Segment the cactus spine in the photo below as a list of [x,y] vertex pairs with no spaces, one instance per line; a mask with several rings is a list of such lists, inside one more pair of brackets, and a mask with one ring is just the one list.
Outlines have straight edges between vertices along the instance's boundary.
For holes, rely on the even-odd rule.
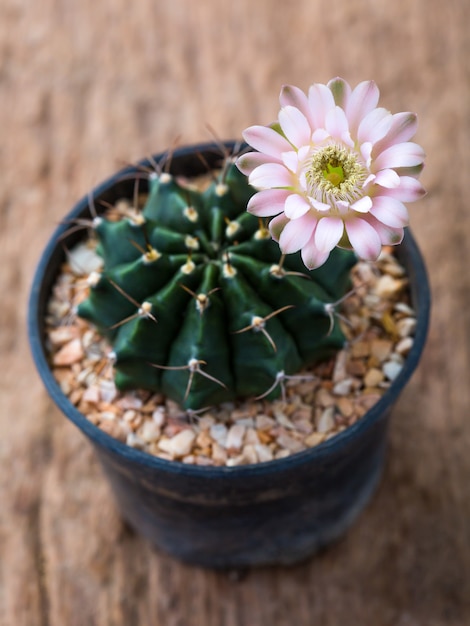
[[186,408],[193,410],[239,397],[264,396],[271,398],[279,396],[281,379],[297,372],[304,366],[328,357],[343,345],[344,337],[336,322],[332,326],[328,306],[342,297],[349,286],[349,271],[355,260],[353,253],[336,249],[325,265],[314,271],[307,270],[297,254],[282,258],[265,225],[246,212],[247,202],[254,192],[234,164],[234,158],[228,157],[207,188],[201,191],[166,172],[150,175],[148,197],[141,211],[133,210],[126,218],[116,221],[100,218],[94,220],[99,252],[103,259],[103,272],[90,278],[90,293],[79,309],[79,315],[93,322],[112,343],[115,357],[115,381],[119,389],[140,388],[162,392]]

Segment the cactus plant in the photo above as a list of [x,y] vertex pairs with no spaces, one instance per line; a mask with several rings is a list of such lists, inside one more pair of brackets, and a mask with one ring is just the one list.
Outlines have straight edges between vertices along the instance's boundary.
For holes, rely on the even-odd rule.
[[337,248],[322,267],[310,272],[297,254],[282,256],[263,222],[245,210],[254,190],[236,166],[234,157],[226,156],[219,171],[213,173],[213,180],[204,190],[161,170],[150,175],[148,197],[141,211],[134,209],[123,219],[114,222],[104,217],[96,217],[93,224],[103,262],[103,273],[90,275],[90,294],[79,306],[78,314],[94,323],[113,345],[116,384],[120,389],[139,388],[162,392],[186,408],[194,411],[208,405],[250,396],[277,397],[281,392],[284,380],[306,366],[329,356],[343,345],[344,338],[330,307],[345,294],[349,285],[349,271],[355,260],[355,254]]

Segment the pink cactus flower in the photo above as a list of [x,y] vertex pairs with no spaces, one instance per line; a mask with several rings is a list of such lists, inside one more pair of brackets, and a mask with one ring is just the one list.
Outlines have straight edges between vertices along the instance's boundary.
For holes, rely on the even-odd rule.
[[237,161],[238,168],[249,177],[250,184],[258,191],[248,203],[248,212],[260,217],[272,217],[269,226],[272,237],[278,242],[283,253],[301,252],[303,261],[309,270],[322,265],[336,246],[353,249],[361,259],[374,260],[378,257],[383,245],[397,244],[402,240],[404,229],[408,224],[408,214],[404,203],[418,200],[425,192],[417,178],[423,167],[424,153],[421,147],[410,140],[415,133],[417,124],[416,115],[408,112],[393,114],[378,106],[379,90],[373,81],[362,82],[353,89],[340,77],[326,84],[313,84],[306,94],[297,87],[285,86],[281,89],[278,122],[269,127],[251,126],[243,132],[244,140],[257,151],[243,154]]

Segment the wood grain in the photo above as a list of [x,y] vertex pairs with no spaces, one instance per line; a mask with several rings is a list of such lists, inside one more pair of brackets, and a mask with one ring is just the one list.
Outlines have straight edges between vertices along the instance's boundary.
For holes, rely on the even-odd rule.
[[[467,165],[470,153],[470,4],[465,0],[347,0],[237,1],[81,0],[2,0],[0,11],[0,359],[0,623],[4,626],[271,626],[320,624],[327,626],[464,626],[470,623],[470,249]],[[90,448],[76,429],[64,420],[47,398],[30,359],[25,327],[27,297],[37,257],[56,223],[79,197],[122,163],[167,148],[179,135],[184,143],[209,139],[208,124],[223,138],[238,137],[245,126],[274,119],[280,85],[286,81],[304,87],[341,74],[352,83],[375,77],[381,88],[383,104],[392,110],[417,110],[421,121],[418,139],[429,155],[423,180],[430,194],[411,209],[413,229],[427,260],[434,294],[434,310],[429,340],[421,366],[396,409],[392,428],[389,461],[380,490],[357,524],[342,541],[313,560],[296,567],[254,570],[241,577],[189,568],[155,552],[123,525]]]

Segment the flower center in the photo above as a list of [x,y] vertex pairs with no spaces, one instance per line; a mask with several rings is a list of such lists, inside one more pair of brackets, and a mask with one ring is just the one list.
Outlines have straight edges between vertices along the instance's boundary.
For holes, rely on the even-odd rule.
[[345,177],[344,175],[344,171],[341,165],[335,165],[331,162],[328,162],[325,169],[322,171],[324,179],[330,182],[333,186],[338,187],[343,182]]
[[330,145],[316,151],[311,158],[306,171],[306,178],[310,194],[320,201],[324,202],[332,199],[352,201],[361,195],[361,187],[367,175],[367,171],[364,165],[360,162],[357,154],[343,147],[335,145]]

